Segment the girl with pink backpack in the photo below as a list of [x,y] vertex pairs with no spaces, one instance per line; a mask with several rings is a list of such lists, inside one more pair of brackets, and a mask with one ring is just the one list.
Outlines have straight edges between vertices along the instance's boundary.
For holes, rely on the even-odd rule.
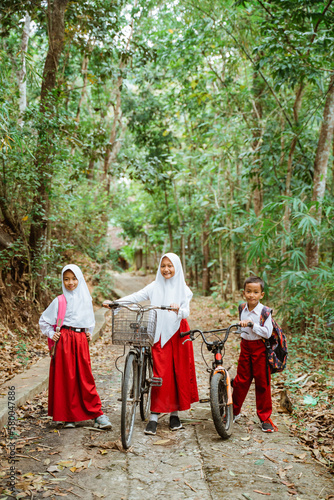
[[103,429],[111,429],[111,424],[108,418],[101,410],[101,401],[97,392],[91,368],[89,349],[89,342],[95,326],[95,319],[91,296],[80,268],[72,264],[64,267],[62,271],[62,284],[63,294],[56,298],[52,302],[40,317],[39,323],[42,333],[48,337],[49,347],[53,347],[50,366],[48,404],[48,415],[53,417],[53,421],[65,422],[65,428],[75,428],[75,422],[95,419],[95,427]]

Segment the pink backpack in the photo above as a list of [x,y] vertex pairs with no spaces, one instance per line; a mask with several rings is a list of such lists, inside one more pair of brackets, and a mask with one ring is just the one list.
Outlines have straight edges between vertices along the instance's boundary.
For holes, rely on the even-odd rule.
[[[63,323],[66,312],[66,308],[67,304],[64,294],[57,296],[58,300],[58,309],[57,322],[55,326],[54,324],[54,329],[56,332],[56,328],[61,328],[61,327]],[[48,338],[48,346],[51,353],[53,347],[55,343],[52,339]]]

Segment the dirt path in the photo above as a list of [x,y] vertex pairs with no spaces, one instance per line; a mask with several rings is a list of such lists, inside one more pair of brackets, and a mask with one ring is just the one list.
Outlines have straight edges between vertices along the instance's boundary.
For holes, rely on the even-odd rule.
[[[16,476],[17,498],[58,498],[65,496],[70,499],[80,498],[90,500],[101,498],[113,500],[181,499],[208,500],[219,498],[224,500],[245,499],[258,500],[269,496],[274,500],[293,498],[301,500],[331,499],[334,491],[333,477],[311,457],[311,453],[290,436],[285,421],[288,417],[278,413],[276,405],[273,417],[279,428],[279,432],[272,434],[264,434],[259,427],[254,406],[253,387],[243,409],[245,414],[239,425],[235,424],[232,437],[227,442],[220,439],[214,428],[208,403],[196,403],[190,411],[181,413],[184,429],[177,432],[170,432],[168,426],[168,416],[161,416],[157,436],[146,436],[143,432],[145,425],[137,415],[132,447],[127,453],[122,450],[120,442],[120,374],[115,368],[115,360],[123,351],[122,346],[112,346],[109,328],[103,337],[91,347],[92,365],[98,390],[103,402],[104,411],[108,414],[113,425],[112,431],[97,431],[91,428],[91,422],[83,422],[75,429],[56,428],[47,416],[47,396],[45,392],[16,412]],[[208,376],[200,351],[200,341],[194,344],[200,398],[208,398]],[[195,299],[192,308],[192,328],[203,324],[204,299]],[[231,366],[233,372],[238,350],[238,338],[231,338],[225,358],[227,366]],[[9,465],[3,450],[0,478],[5,486],[9,470]],[[217,323],[216,311],[208,312],[205,321],[213,326]],[[8,496],[3,488],[0,499]]]
[[113,287],[116,294],[120,297],[134,293],[153,281],[156,277],[152,274],[142,276],[134,272],[130,273],[122,273],[112,272],[111,275],[114,284]]

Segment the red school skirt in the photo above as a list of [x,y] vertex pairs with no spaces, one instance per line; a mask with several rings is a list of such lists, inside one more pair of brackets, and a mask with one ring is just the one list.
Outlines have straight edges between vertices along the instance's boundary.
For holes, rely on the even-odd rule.
[[156,413],[169,413],[175,411],[181,411],[188,410],[192,403],[199,401],[195,369],[195,365],[192,342],[190,341],[183,343],[185,339],[190,337],[180,338],[180,331],[185,332],[191,330],[188,323],[185,319],[181,320],[180,328],[162,348],[161,345],[161,339],[153,345],[152,349],[153,365],[153,373],[155,377],[162,378],[163,382],[161,387],[153,386],[151,396],[151,412]]
[[61,335],[57,344],[55,357],[51,359],[49,382],[48,409],[48,415],[53,417],[53,420],[58,421],[73,422],[93,419],[103,414],[101,410],[101,401],[96,389],[95,382],[92,374],[89,350],[89,346],[85,332],[76,332],[66,329],[61,329]]

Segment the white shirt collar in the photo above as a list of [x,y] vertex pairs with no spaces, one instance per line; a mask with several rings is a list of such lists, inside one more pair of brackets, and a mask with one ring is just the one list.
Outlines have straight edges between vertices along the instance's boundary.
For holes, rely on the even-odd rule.
[[249,311],[247,303],[246,304],[245,310],[246,310],[251,313],[255,313],[256,315],[260,316],[263,308],[263,305],[259,302],[255,308],[251,311]]

